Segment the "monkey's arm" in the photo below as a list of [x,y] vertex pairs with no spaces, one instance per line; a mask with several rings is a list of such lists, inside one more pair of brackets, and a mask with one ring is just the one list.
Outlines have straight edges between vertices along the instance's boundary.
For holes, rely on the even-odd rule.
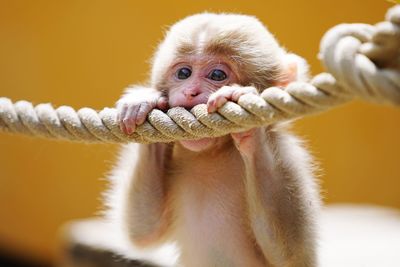
[[257,243],[268,262],[275,266],[294,266],[298,267],[305,266],[315,266],[314,239],[314,214],[318,209],[319,203],[309,161],[309,155],[302,149],[297,140],[289,135],[285,136],[277,132],[261,129],[254,129],[247,133],[232,135],[245,163],[246,175],[246,190],[250,223]]
[[114,184],[112,189],[108,195],[108,203],[110,207],[109,217],[116,223],[120,225],[125,233],[128,233],[129,238],[136,246],[141,247],[152,245],[159,242],[165,235],[169,221],[169,214],[166,203],[165,173],[164,171],[169,160],[170,148],[168,144],[152,144],[148,145],[128,144],[123,149],[118,163],[110,177]]
[[169,212],[167,208],[165,174],[165,170],[169,160],[170,148],[167,144],[159,144],[139,145],[139,157],[129,185],[126,207],[126,225],[130,239],[137,245],[141,245],[145,246],[160,241],[168,229],[169,221]]
[[[161,144],[139,145],[130,144],[125,147],[122,153],[119,164],[115,169],[114,174],[114,183],[117,189],[114,195],[122,195],[118,198],[120,203],[115,203],[113,209],[118,211],[115,217],[122,223],[123,228],[127,230],[129,237],[136,245],[145,246],[153,243],[159,241],[166,231],[167,221],[165,178],[165,168],[168,163],[170,151],[168,144]],[[117,103],[118,116],[117,118],[120,123],[121,130],[128,134],[134,133],[137,125],[143,124],[149,112],[154,108],[167,108],[167,98],[159,91],[153,88],[138,86],[132,86],[127,89],[124,94]]]

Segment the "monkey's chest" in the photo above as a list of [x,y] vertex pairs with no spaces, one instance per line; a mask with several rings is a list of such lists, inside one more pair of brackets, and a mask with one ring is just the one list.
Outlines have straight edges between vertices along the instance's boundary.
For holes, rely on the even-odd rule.
[[246,209],[246,202],[244,186],[244,173],[240,166],[234,166],[230,169],[220,170],[216,165],[214,169],[198,169],[189,173],[182,172],[176,179],[178,187],[174,188],[175,204],[175,226],[174,235],[181,248],[181,259],[185,266],[200,266],[204,267],[211,266],[262,266],[254,246],[255,242],[249,227]]

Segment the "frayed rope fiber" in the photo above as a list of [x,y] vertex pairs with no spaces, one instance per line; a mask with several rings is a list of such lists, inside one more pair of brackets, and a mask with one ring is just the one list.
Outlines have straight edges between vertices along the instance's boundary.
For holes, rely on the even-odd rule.
[[322,39],[319,56],[328,72],[317,75],[309,83],[295,82],[284,88],[270,87],[259,96],[251,94],[241,96],[237,103],[228,102],[215,113],[208,114],[205,104],[197,105],[189,111],[180,107],[172,108],[165,112],[156,109],[150,112],[146,122],[138,127],[132,135],[127,136],[119,128],[116,109],[105,108],[99,112],[89,108],[83,108],[76,111],[68,106],[62,106],[55,109],[49,104],[40,104],[34,107],[29,101],[19,101],[13,104],[9,98],[0,98],[0,130],[8,132],[50,138],[94,143],[120,143],[133,142],[144,143],[165,142],[206,137],[215,137],[295,118],[322,111],[349,101],[355,97],[374,102],[400,105],[400,4],[388,10],[385,21],[372,26],[367,24],[341,24],[328,31]]

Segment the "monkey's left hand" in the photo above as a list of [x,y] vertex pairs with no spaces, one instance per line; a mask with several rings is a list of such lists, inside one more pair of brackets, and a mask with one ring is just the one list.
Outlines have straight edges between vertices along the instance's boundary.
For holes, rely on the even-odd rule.
[[[237,102],[241,95],[250,93],[254,94],[258,94],[256,88],[252,87],[244,87],[236,85],[230,86],[224,86],[212,94],[209,98],[207,103],[208,111],[209,113],[214,112],[228,101],[232,101]],[[264,143],[265,134],[263,128],[255,128],[244,132],[231,134],[236,146],[243,156],[251,156],[256,150],[259,145]]]
[[240,97],[241,96],[245,94],[251,93],[254,94],[258,94],[257,89],[253,87],[247,86],[249,87],[244,87],[237,85],[234,85],[230,86],[224,86],[222,87],[212,94],[210,96],[207,103],[208,112],[211,113],[217,111],[217,109],[224,105],[226,102],[231,101],[237,102]]

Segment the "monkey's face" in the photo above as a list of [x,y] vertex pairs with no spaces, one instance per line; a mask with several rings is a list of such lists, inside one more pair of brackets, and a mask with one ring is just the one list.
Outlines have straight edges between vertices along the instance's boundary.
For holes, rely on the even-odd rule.
[[194,55],[192,56],[183,57],[175,61],[167,74],[169,93],[169,106],[172,107],[181,106],[189,109],[198,104],[206,103],[210,94],[214,92],[223,86],[235,83],[237,83],[238,79],[236,73],[233,71],[232,64],[227,60],[222,57],[212,56]]
[[[178,58],[172,65],[166,75],[166,84],[168,91],[169,107],[181,106],[189,109],[198,104],[206,103],[211,94],[223,86],[239,82],[238,76],[234,65],[228,60],[223,57],[200,55],[192,55]],[[217,142],[216,138],[203,138],[203,139],[191,141],[182,141],[181,144],[186,148],[193,151],[202,151],[212,146]]]

